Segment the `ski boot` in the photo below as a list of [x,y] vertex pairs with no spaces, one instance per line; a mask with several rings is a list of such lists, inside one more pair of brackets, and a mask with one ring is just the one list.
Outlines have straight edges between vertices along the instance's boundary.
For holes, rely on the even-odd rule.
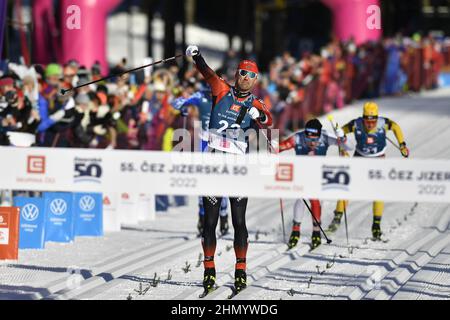
[[289,250],[297,246],[297,244],[300,238],[300,224],[295,222],[294,221],[292,232],[290,236],[288,244],[288,248]]
[[376,241],[380,241],[381,239],[382,234],[381,227],[381,217],[374,217],[372,228],[372,232],[373,240]]
[[245,270],[237,269],[235,272],[235,284],[234,282],[235,290],[236,295],[247,287],[247,277],[246,272]]
[[329,233],[330,232],[334,232],[337,230],[341,223],[341,221],[343,214],[342,212],[334,211],[334,218],[328,228]]
[[224,216],[220,216],[220,232],[222,236],[224,236],[228,234],[229,230],[228,215]]
[[203,283],[204,293],[199,297],[202,298],[204,297],[213,291],[215,290],[216,272],[214,268],[207,268],[206,270],[205,268],[204,275]]
[[198,231],[198,235],[200,238],[203,234],[204,226],[204,215],[199,215],[199,218],[197,226]]
[[320,231],[313,231],[312,235],[312,239],[311,250],[313,250],[317,248],[317,247],[321,245],[321,236]]

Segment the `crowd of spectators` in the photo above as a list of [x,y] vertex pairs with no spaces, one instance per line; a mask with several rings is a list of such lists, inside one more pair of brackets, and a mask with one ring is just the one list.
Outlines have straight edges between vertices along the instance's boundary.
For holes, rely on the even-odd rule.
[[[70,61],[63,65],[56,64],[27,66],[1,62],[0,79],[0,145],[10,145],[10,132],[26,133],[35,136],[35,146],[52,147],[100,148],[171,151],[171,135],[174,129],[183,127],[183,115],[171,106],[173,99],[182,96],[189,96],[205,86],[199,73],[192,66],[183,74],[176,64],[114,78],[61,95],[59,91],[101,78],[102,70],[97,62],[89,70],[75,61]],[[266,73],[261,75],[254,94],[262,98],[274,116],[274,127],[279,129],[282,136],[301,128],[308,119],[338,108],[358,99],[392,95],[400,95],[410,91],[430,90],[438,87],[438,77],[443,68],[450,65],[450,40],[440,40],[416,35],[411,38],[393,38],[357,45],[352,41],[345,42],[333,41],[321,50],[320,54],[305,52],[298,59],[287,52],[272,61]],[[223,65],[217,72],[232,85],[235,69],[240,58],[232,50],[226,54]],[[130,67],[125,59],[111,69],[111,74],[118,74]],[[188,128],[192,129],[193,120],[199,117],[192,107],[188,115]]]

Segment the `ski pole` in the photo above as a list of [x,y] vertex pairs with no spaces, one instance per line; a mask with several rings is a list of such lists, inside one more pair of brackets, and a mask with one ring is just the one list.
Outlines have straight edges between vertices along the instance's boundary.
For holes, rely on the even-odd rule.
[[[283,203],[283,201],[280,197],[280,210],[282,222],[283,237],[283,241],[286,242],[286,233],[285,229]],[[271,149],[275,154],[276,152],[276,151],[273,147],[270,140],[269,139],[265,133],[264,130],[263,126],[258,122],[260,121],[256,121],[257,124],[262,131],[261,131],[266,139],[268,144],[270,145]]]
[[346,210],[346,204],[344,200],[344,219],[345,223],[346,235],[347,244],[349,247],[349,241],[348,224]]
[[61,94],[64,95],[68,92],[99,82],[115,77],[119,77],[125,74],[133,72],[152,66],[167,62],[184,56],[184,54],[180,54],[173,57],[168,58],[139,67],[132,69],[116,74],[112,75],[93,81],[80,85],[70,89],[61,89]]
[[303,199],[303,201],[308,210],[311,214],[313,219],[317,225],[318,225],[321,231],[325,237],[328,245],[332,243],[332,240],[327,237],[327,235],[323,229],[321,225],[314,215],[310,207],[307,203],[305,199]]
[[282,222],[283,238],[283,242],[286,242],[286,233],[285,228],[284,215],[283,202],[283,201],[280,197],[280,207]]
[[386,135],[386,139],[395,147],[400,151],[401,151],[401,148],[392,140]]
[[[346,235],[347,245],[349,245],[349,244],[348,223],[346,209],[346,204],[344,200],[344,219],[345,223]],[[332,115],[330,115],[329,114],[328,119],[330,122],[336,136],[337,138],[337,133],[338,123],[334,124],[334,120]],[[338,148],[340,149],[340,153],[344,150],[342,147],[340,142],[338,138]]]

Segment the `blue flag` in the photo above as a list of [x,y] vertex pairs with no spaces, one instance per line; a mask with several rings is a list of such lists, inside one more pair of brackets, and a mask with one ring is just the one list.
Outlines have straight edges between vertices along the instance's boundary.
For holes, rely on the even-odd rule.
[[156,211],[167,211],[169,206],[169,200],[168,196],[164,195],[156,195],[155,198],[155,205]]
[[19,249],[44,249],[45,245],[44,239],[45,235],[45,204],[43,198],[14,197],[14,206],[19,207],[20,209],[19,238]]
[[102,194],[96,193],[74,193],[74,201],[73,205],[74,209],[74,216],[75,236],[103,236],[103,207]]
[[72,241],[74,237],[73,214],[73,206],[72,208],[73,197],[72,193],[53,193],[49,192],[44,194],[46,215],[45,234],[45,241],[60,242],[67,243]]

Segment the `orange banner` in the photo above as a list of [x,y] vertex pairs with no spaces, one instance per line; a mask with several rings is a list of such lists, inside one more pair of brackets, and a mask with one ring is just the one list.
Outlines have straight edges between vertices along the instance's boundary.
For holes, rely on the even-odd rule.
[[20,209],[13,207],[0,207],[0,260],[18,260],[19,229],[19,223]]

